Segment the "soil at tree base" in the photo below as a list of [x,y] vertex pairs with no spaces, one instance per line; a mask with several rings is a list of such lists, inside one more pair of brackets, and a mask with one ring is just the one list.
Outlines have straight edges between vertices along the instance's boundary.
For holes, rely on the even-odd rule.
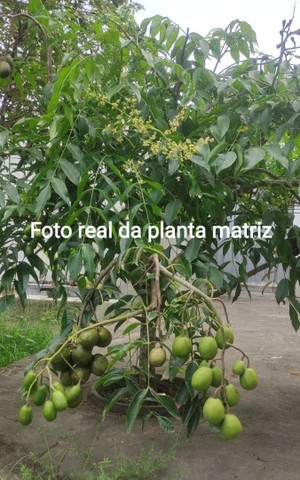
[[[226,301],[237,342],[250,356],[252,364],[259,374],[259,384],[256,390],[250,391],[241,390],[241,402],[230,411],[237,414],[243,425],[243,433],[237,439],[226,441],[211,433],[206,422],[201,423],[195,435],[190,439],[186,439],[183,430],[179,435],[179,444],[177,456],[166,469],[152,478],[160,480],[176,479],[189,480],[200,478],[201,468],[201,480],[216,478],[224,480],[299,480],[299,469],[298,460],[300,406],[299,402],[300,380],[300,349],[299,336],[292,329],[286,307],[278,307],[272,294],[253,294],[252,304],[245,295],[232,306]],[[64,456],[59,472],[63,479],[63,474],[84,472],[84,455],[92,453],[91,464],[100,462],[106,457],[112,459],[124,455],[131,459],[138,457],[142,448],[149,449],[152,444],[157,452],[164,451],[174,444],[177,436],[162,432],[155,421],[151,421],[143,432],[139,421],[130,437],[125,433],[124,418],[117,414],[110,414],[103,424],[100,409],[85,398],[80,407],[59,414],[59,421],[48,423],[42,418],[42,409],[36,408],[32,424],[23,428],[17,419],[19,409],[23,403],[18,390],[23,378],[23,366],[29,360],[25,360],[0,371],[0,470],[6,470],[7,479],[13,480],[18,466],[11,473],[11,467],[31,451],[41,454],[49,449],[54,464]],[[230,372],[232,365],[228,364],[228,380],[238,386],[238,378]],[[232,356],[232,361],[237,359],[236,353],[229,351],[226,355]],[[44,453],[43,462],[47,461]]]

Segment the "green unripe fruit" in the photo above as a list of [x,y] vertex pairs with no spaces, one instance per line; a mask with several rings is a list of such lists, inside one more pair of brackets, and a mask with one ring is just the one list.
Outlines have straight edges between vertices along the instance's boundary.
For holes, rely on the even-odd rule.
[[225,386],[224,391],[224,395],[228,405],[232,407],[238,404],[240,400],[240,394],[236,386],[232,384],[229,384]]
[[20,408],[18,419],[19,417],[19,422],[24,426],[25,426],[29,425],[32,421],[33,417],[33,414],[32,407],[25,405],[24,405]]
[[63,393],[65,393],[65,390],[63,386],[60,382],[57,381],[53,383],[52,386],[55,390],[58,390],[62,392]]
[[166,353],[164,349],[160,347],[155,347],[150,351],[149,358],[149,362],[151,366],[155,367],[159,367],[163,365],[165,363],[166,359]]
[[220,427],[221,431],[222,434],[225,439],[232,439],[238,436],[242,431],[242,426],[240,421],[237,416],[233,414],[227,413],[225,415]]
[[78,338],[82,346],[86,349],[91,349],[98,344],[98,343],[100,339],[98,331],[95,329],[90,329],[92,330],[85,331],[80,334]]
[[31,226],[30,224],[26,226],[23,231],[23,235],[28,236],[30,237],[31,235]]
[[220,349],[223,349],[224,340],[223,335],[224,334],[225,338],[225,348],[229,348],[229,345],[226,344],[228,343],[232,344],[234,341],[234,334],[232,329],[230,326],[227,326],[223,327],[224,331],[225,332],[223,332],[221,328],[218,329],[215,336],[215,339]]
[[222,379],[222,368],[218,366],[215,366],[211,368],[213,377],[212,380],[212,386],[214,387],[218,387],[221,385]]
[[66,397],[68,405],[68,406],[74,404],[82,394],[82,391],[80,386],[78,385],[76,385],[72,387],[66,392]]
[[11,55],[10,54],[6,54],[4,58],[2,59],[5,60],[8,64],[9,62],[9,64],[12,69],[13,65],[13,59]]
[[246,366],[245,367],[245,362],[242,360],[238,360],[233,364],[232,368],[232,372],[236,375],[242,375],[244,373]]
[[70,367],[69,367],[68,363],[72,363],[71,352],[70,348],[67,346],[61,350],[61,352],[54,357],[51,362],[51,366],[52,366],[54,370],[60,371],[60,372],[69,370]]
[[61,372],[60,376],[60,380],[61,384],[65,387],[72,386],[73,382],[72,383],[71,372],[70,370],[67,370],[69,371]]
[[211,368],[210,368],[206,366],[202,366],[197,369],[194,373],[191,380],[191,384],[193,388],[200,392],[204,392],[211,386],[212,382],[212,378],[213,376]]
[[111,331],[104,327],[101,327],[98,331],[99,339],[97,343],[98,346],[101,347],[106,347],[110,344],[112,340],[112,336]]
[[80,381],[84,383],[85,382],[88,380],[91,372],[89,368],[87,367],[83,367],[75,366],[73,372],[72,370],[71,376],[73,383],[77,383]]
[[93,358],[92,354],[89,350],[85,349],[79,342],[72,351],[72,358],[73,362],[82,367],[84,367],[90,364]]
[[76,399],[71,402],[72,401],[68,401],[68,408],[75,408],[80,405],[81,401],[82,403],[83,396],[81,391],[80,394]]
[[203,415],[206,421],[213,425],[219,425],[222,421],[224,419],[225,413],[225,409],[220,399],[219,399],[211,397],[206,400],[206,401],[203,407]]
[[34,405],[39,406],[43,405],[46,400],[48,393],[48,389],[47,385],[41,384],[43,385],[38,385],[32,395],[32,400],[34,404]]
[[10,64],[6,61],[5,60],[1,60],[0,63],[0,78],[5,78],[9,77],[9,76],[11,72],[11,68]]
[[28,389],[32,386],[31,385],[35,383],[37,379],[37,375],[34,370],[29,370],[25,376],[23,380],[23,385],[26,390],[30,390]]
[[107,369],[108,365],[108,361],[106,357],[105,356],[100,354],[95,354],[94,357],[90,367],[91,371],[93,374],[98,376],[103,374]]
[[34,233],[34,237],[37,239],[42,239],[43,237],[42,231],[40,230],[36,230]]
[[34,249],[32,244],[30,243],[26,245],[24,251],[25,255],[28,256],[32,255],[34,253]]
[[56,410],[54,405],[52,401],[51,400],[47,400],[44,405],[43,410],[43,414],[45,419],[50,422],[56,419],[57,414],[57,410]]
[[172,347],[172,353],[176,356],[180,358],[185,358],[189,356],[192,351],[192,342],[190,338],[181,334],[174,339]]
[[218,351],[218,345],[215,339],[216,338],[214,338],[210,336],[206,336],[201,338],[198,345],[198,350],[202,358],[206,360],[210,360],[214,358],[216,355]]
[[240,385],[246,390],[250,390],[255,389],[258,383],[258,380],[257,375],[255,370],[251,368],[246,368],[244,372],[240,377]]
[[57,411],[62,411],[66,410],[68,405],[66,396],[62,391],[58,390],[54,390],[51,394],[51,400],[54,406]]

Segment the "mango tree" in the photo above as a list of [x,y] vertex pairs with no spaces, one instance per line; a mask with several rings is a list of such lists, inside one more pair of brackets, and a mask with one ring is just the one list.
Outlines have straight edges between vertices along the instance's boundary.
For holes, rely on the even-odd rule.
[[[293,327],[298,330],[300,307],[295,291],[300,275],[299,251],[300,236],[290,209],[299,198],[299,66],[293,63],[297,35],[290,22],[283,22],[278,59],[258,53],[255,33],[247,22],[235,20],[225,29],[216,28],[206,36],[183,30],[167,18],[157,15],[138,24],[135,19],[136,4],[113,6],[105,3],[87,2],[84,18],[78,5],[67,1],[60,9],[55,2],[29,1],[27,11],[2,12],[3,31],[11,31],[10,43],[2,42],[3,58],[11,67],[1,78],[2,99],[0,219],[1,311],[12,305],[16,294],[26,307],[29,279],[37,283],[50,272],[56,300],[60,302],[61,334],[28,365],[23,384],[25,403],[20,412],[20,421],[27,425],[32,421],[32,404],[43,405],[46,420],[54,421],[58,412],[78,405],[82,397],[81,384],[87,381],[91,373],[97,376],[93,389],[108,392],[104,415],[123,397],[130,399],[127,415],[127,427],[130,432],[141,410],[145,421],[154,415],[166,431],[174,430],[170,417],[182,420],[191,435],[197,427],[201,415],[228,439],[238,435],[243,427],[230,409],[239,402],[239,390],[225,378],[231,368],[243,389],[254,389],[258,379],[247,355],[237,347],[224,303],[217,297],[224,292],[236,300],[256,272],[283,267],[284,277],[277,286],[275,294],[277,302],[288,302]],[[217,262],[217,252],[233,251],[236,274],[231,274],[226,261]],[[67,302],[70,285],[77,293],[81,306],[76,314]],[[227,365],[226,356],[229,347],[238,354],[234,365]],[[122,343],[110,345],[114,334],[122,335]],[[35,55],[22,56],[30,44]]]

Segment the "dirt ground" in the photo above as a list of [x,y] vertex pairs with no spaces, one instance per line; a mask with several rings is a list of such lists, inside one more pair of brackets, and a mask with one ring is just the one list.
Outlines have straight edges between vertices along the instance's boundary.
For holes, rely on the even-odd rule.
[[85,472],[106,458],[116,462],[119,457],[124,455],[130,460],[138,457],[142,449],[146,449],[150,459],[156,455],[167,455],[168,450],[178,441],[176,457],[159,473],[150,477],[162,480],[173,479],[192,479],[209,480],[219,478],[223,480],[300,480],[300,339],[291,326],[286,307],[276,305],[273,293],[253,293],[251,303],[245,294],[233,305],[226,301],[231,321],[235,331],[236,344],[249,354],[253,366],[259,374],[259,385],[255,391],[242,392],[240,405],[231,410],[240,417],[244,428],[242,435],[235,440],[226,441],[212,433],[204,422],[200,424],[196,433],[191,439],[186,439],[178,424],[176,434],[165,434],[154,421],[149,423],[143,431],[139,421],[131,435],[125,433],[124,418],[117,414],[110,414],[103,424],[100,408],[88,399],[79,408],[61,413],[57,421],[50,424],[44,421],[40,411],[36,407],[32,424],[24,428],[16,420],[19,408],[22,404],[18,390],[22,380],[24,362],[18,362],[0,372],[0,471],[4,479],[17,479],[19,466],[23,464],[35,465],[29,454],[32,451],[41,464],[50,469],[59,463],[57,478],[62,479],[69,473],[77,473],[79,479],[85,479]]

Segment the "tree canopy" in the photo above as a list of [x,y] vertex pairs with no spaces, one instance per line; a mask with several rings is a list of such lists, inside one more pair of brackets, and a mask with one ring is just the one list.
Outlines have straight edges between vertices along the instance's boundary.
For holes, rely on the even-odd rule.
[[[299,121],[299,66],[296,61],[298,31],[294,31],[292,22],[283,21],[277,59],[259,52],[254,31],[246,21],[234,20],[224,29],[218,27],[205,36],[195,32],[185,32],[168,18],[157,15],[138,24],[134,15],[139,5],[92,1],[87,2],[30,0],[10,2],[1,6],[1,44],[3,59],[9,53],[13,61],[11,76],[0,79],[1,121],[0,144],[1,151],[0,212],[1,232],[0,263],[2,296],[0,304],[3,309],[14,300],[10,292],[13,285],[25,305],[29,277],[37,281],[46,268],[51,271],[57,297],[66,301],[66,284],[72,279],[82,294],[88,289],[98,291],[99,282],[102,289],[97,301],[120,295],[117,285],[118,279],[131,283],[140,296],[144,297],[149,257],[155,252],[163,264],[188,279],[201,279],[203,289],[212,285],[215,291],[226,292],[236,299],[254,272],[264,267],[271,271],[281,265],[286,275],[276,288],[276,301],[289,301],[292,324],[298,330],[300,305],[294,292],[300,277],[300,230],[293,226],[291,208],[299,199],[300,148]],[[40,222],[39,226],[69,226],[70,238],[41,237],[32,239],[24,231],[30,222]],[[217,264],[216,253],[220,250],[226,253],[231,247],[236,255],[236,276],[228,272],[226,262]],[[232,226],[232,220],[244,233],[221,241],[214,233],[214,226]],[[267,239],[245,234],[244,225],[272,226],[272,233]],[[159,233],[191,224],[204,227],[194,238],[191,230],[162,239]],[[121,238],[119,229],[127,223],[141,227],[126,238]],[[172,286],[167,283],[163,287],[163,305],[172,297]],[[84,226],[100,227],[98,238]],[[8,169],[7,158],[15,159]],[[39,252],[46,254],[45,262]]]

